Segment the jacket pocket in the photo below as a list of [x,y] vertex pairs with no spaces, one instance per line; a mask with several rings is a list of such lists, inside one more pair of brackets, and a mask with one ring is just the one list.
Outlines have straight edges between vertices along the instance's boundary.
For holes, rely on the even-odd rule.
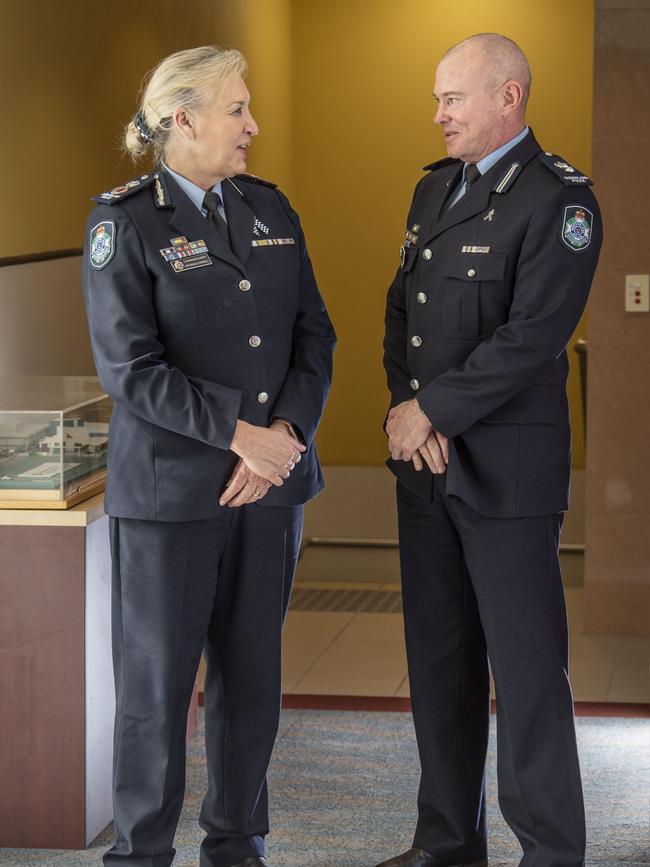
[[474,254],[449,252],[443,266],[443,300],[441,330],[446,337],[475,340],[491,335],[492,331],[506,320],[506,310],[504,284],[506,253]]

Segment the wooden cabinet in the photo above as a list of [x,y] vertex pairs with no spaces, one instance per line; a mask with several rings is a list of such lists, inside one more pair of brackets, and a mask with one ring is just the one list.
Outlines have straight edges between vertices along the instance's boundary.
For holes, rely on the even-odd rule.
[[[112,819],[111,784],[114,699],[110,637],[110,560],[107,518],[104,514],[102,494],[64,512],[12,510],[0,510],[0,778],[3,792],[0,813],[0,847],[59,848],[83,849]],[[196,695],[190,715],[190,731],[195,721]]]

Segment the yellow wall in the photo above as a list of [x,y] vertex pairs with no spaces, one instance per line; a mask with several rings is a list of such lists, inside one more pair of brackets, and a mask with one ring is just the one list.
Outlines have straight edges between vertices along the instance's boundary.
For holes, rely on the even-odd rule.
[[291,0],[183,0],[115,0],[103,5],[81,0],[65,0],[58,4],[37,0],[33,3],[3,2],[0,20],[0,76],[4,97],[0,183],[4,205],[0,212],[0,257],[81,246],[91,196],[116,185],[137,172],[130,158],[120,153],[119,144],[122,129],[137,108],[137,97],[144,74],[166,55],[178,49],[213,42],[241,47],[253,60],[249,83],[255,98],[253,105],[264,133],[268,167],[285,185],[290,175],[290,28]]
[[[339,335],[334,388],[319,439],[322,458],[328,463],[377,464],[385,458],[385,442],[381,427],[387,401],[381,357],[385,291],[395,270],[405,214],[422,165],[445,154],[441,136],[433,124],[432,86],[437,59],[449,45],[479,30],[497,30],[517,39],[530,58],[534,79],[529,118],[541,142],[589,172],[591,135],[593,0],[532,2],[467,0],[462,5],[424,0],[187,0],[180,6],[171,0],[116,0],[103,7],[81,0],[67,0],[58,6],[40,0],[33,4],[3,3],[0,33],[0,81],[4,82],[5,108],[0,183],[6,205],[0,215],[0,257],[80,246],[90,197],[135,173],[129,158],[120,155],[117,145],[121,129],[135,109],[137,92],[144,73],[169,51],[213,41],[241,47],[249,60],[252,107],[262,131],[252,151],[250,170],[277,181],[291,196],[302,217],[316,271]],[[574,424],[575,464],[583,465],[582,430],[577,372],[572,353],[570,396]]]
[[[335,385],[319,440],[322,457],[329,463],[376,464],[385,457],[385,441],[381,428],[387,401],[380,358],[385,292],[394,272],[413,186],[422,174],[420,167],[445,154],[442,136],[432,121],[434,107],[431,93],[437,60],[448,46],[474,33],[486,30],[503,32],[518,42],[530,58],[534,79],[529,118],[539,140],[587,172],[590,168],[591,134],[593,9],[592,0],[532,2],[517,0],[467,0],[459,4],[429,0],[328,0],[298,0],[294,4],[294,109],[293,123],[295,203],[301,213],[316,271],[339,333]],[[576,370],[572,370],[570,390],[573,413],[576,464],[582,462],[582,423]]]

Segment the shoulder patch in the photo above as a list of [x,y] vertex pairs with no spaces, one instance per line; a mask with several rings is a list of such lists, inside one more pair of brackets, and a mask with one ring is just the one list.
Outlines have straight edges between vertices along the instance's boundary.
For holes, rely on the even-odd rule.
[[539,155],[541,162],[567,186],[589,186],[593,185],[593,181],[588,177],[583,174],[576,168],[558,156],[551,153],[542,151]]
[[132,195],[136,192],[149,186],[157,179],[157,173],[141,175],[127,181],[123,184],[117,186],[109,191],[92,197],[93,200],[99,203],[111,205],[123,200]]
[[594,216],[590,210],[582,205],[569,205],[564,208],[562,220],[561,239],[564,245],[574,252],[584,250],[590,245],[591,239]]
[[455,158],[447,157],[424,166],[423,169],[425,171],[433,171],[448,165],[455,164],[459,164],[461,161]]
[[102,221],[94,226],[90,231],[89,248],[89,256],[90,262],[93,268],[100,270],[106,266],[114,256],[115,251],[116,229],[114,221]]
[[267,186],[274,189],[277,188],[277,184],[271,181],[263,179],[257,176],[247,173],[235,175],[235,178],[240,180],[249,181],[253,183],[262,185]]

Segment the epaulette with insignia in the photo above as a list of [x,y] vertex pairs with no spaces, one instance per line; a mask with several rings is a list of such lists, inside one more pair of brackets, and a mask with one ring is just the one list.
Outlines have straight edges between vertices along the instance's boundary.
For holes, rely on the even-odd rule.
[[451,157],[447,157],[440,160],[434,162],[423,167],[423,171],[433,171],[448,165],[460,163],[460,160]]
[[158,178],[155,172],[150,174],[145,174],[129,180],[123,184],[118,186],[107,192],[92,197],[93,200],[99,203],[111,205],[123,200],[138,191],[151,185]]
[[543,164],[561,180],[566,186],[584,185],[593,186],[593,181],[571,165],[558,156],[549,152],[540,152],[539,157]]
[[278,185],[272,181],[266,180],[252,174],[246,173],[242,173],[235,176],[235,178],[248,181],[270,187],[271,188],[277,188]]

